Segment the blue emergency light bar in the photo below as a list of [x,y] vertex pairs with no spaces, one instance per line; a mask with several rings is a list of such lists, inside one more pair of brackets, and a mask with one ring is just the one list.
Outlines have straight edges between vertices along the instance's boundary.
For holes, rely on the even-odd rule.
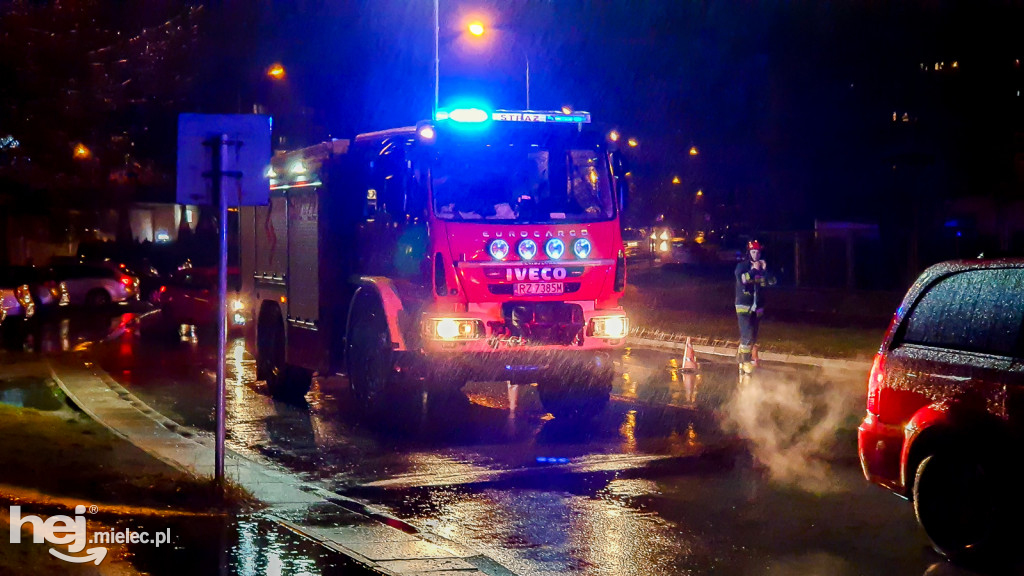
[[574,112],[566,113],[558,111],[497,110],[491,113],[478,108],[459,108],[445,111],[440,109],[435,115],[435,120],[440,121],[448,120],[460,123],[482,123],[489,120],[505,122],[554,123],[566,123],[579,124],[591,122],[590,112]]

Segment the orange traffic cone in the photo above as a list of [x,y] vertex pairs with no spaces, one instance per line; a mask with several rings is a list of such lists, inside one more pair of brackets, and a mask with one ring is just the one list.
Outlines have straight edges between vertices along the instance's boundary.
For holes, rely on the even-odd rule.
[[695,372],[700,369],[697,361],[690,337],[687,337],[685,346],[682,367],[683,372]]

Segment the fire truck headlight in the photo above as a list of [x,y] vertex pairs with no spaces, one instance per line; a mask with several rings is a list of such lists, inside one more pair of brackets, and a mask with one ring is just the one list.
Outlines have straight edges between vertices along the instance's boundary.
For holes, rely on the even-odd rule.
[[504,240],[500,239],[496,239],[491,241],[488,247],[488,251],[492,258],[496,260],[503,260],[508,256],[510,248],[508,243]]
[[573,251],[578,259],[586,259],[591,255],[592,246],[589,240],[584,238],[581,238],[574,241],[573,246]]
[[537,255],[537,245],[533,240],[525,239],[520,242],[517,249],[519,256],[524,260],[531,260]]
[[427,335],[435,339],[448,340],[470,340],[479,338],[483,336],[483,325],[480,320],[472,319],[446,318],[435,318],[429,320],[426,326]]
[[551,259],[556,260],[561,259],[565,251],[565,245],[560,239],[552,238],[545,242],[545,254]]
[[668,240],[669,238],[669,232],[666,230],[661,233],[660,238],[662,240]]
[[245,307],[244,302],[240,299],[236,298],[231,301],[230,305],[232,312],[238,312],[242,311]]
[[663,252],[667,252],[669,249],[668,242],[666,241],[662,241],[659,245],[659,250]]
[[598,317],[591,319],[589,328],[588,335],[596,338],[619,339],[623,338],[627,335],[629,327],[628,318],[624,315],[616,315],[612,316]]

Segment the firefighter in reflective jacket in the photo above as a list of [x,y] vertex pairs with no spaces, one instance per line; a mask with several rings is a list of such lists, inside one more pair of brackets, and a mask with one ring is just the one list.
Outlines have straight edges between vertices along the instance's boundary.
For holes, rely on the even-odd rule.
[[735,306],[740,332],[740,341],[738,353],[739,370],[748,373],[752,372],[757,358],[756,351],[759,322],[764,310],[764,301],[765,287],[776,284],[776,279],[770,272],[761,256],[763,247],[758,240],[753,240],[747,244],[747,258],[738,263],[735,269],[736,286],[735,291]]

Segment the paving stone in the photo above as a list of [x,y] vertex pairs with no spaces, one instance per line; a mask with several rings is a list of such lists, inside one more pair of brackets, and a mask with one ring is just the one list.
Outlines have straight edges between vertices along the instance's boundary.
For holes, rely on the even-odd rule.
[[384,568],[400,574],[426,574],[449,573],[454,572],[462,575],[475,573],[476,569],[473,565],[460,558],[401,560],[383,561],[378,563]]
[[443,547],[421,540],[405,542],[357,542],[347,543],[343,546],[373,561],[402,560],[437,558],[454,558],[453,554]]
[[416,536],[382,524],[369,524],[358,526],[318,526],[317,530],[331,540],[346,546],[355,543],[382,542],[404,542],[421,540]]

